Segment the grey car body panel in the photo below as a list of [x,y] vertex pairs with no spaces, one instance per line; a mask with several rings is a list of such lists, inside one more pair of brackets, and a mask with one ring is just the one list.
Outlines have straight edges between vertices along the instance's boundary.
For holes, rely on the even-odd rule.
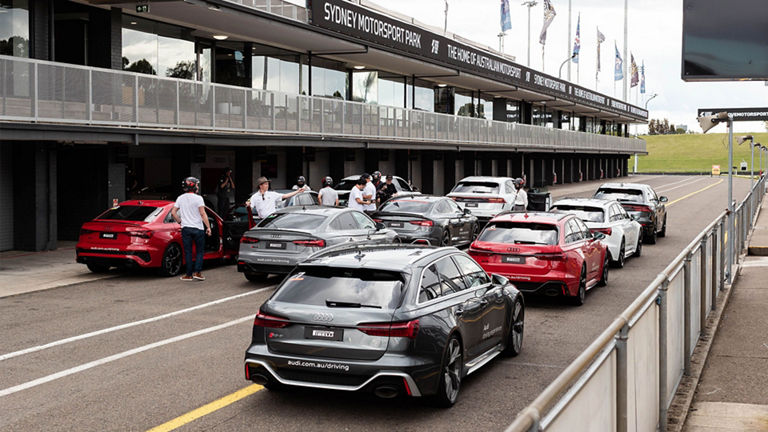
[[[441,213],[437,211],[437,203],[443,201],[454,204],[449,198],[424,195],[401,199],[406,200],[410,198],[420,200],[433,202],[424,214],[392,211],[379,211],[371,216],[376,219],[380,219],[389,229],[394,230],[405,244],[420,240],[428,240],[431,245],[441,245],[443,232],[448,230],[451,240],[451,245],[469,245],[473,240],[473,234],[478,220],[475,215],[461,212],[461,208],[457,204],[458,211],[454,213]],[[408,222],[415,219],[432,220],[433,227],[422,227]],[[392,226],[393,223],[402,223],[402,226]]]

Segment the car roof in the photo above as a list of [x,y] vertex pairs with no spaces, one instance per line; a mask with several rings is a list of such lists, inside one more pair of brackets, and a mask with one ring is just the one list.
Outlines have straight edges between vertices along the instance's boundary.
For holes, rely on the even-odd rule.
[[460,179],[458,183],[465,182],[492,182],[501,183],[514,180],[514,178],[508,177],[504,177],[482,176],[471,176]]
[[618,203],[618,201],[614,200],[591,198],[566,198],[555,201],[552,205],[553,207],[559,205],[576,205],[600,207],[606,207],[613,203]]
[[344,244],[314,254],[304,261],[301,265],[323,266],[349,268],[370,268],[386,270],[400,269],[404,270],[424,259],[432,257],[437,258],[457,249],[450,247],[440,247],[405,244],[372,244],[368,245],[358,244],[348,245]]
[[327,216],[331,216],[348,211],[355,211],[347,207],[339,207],[312,205],[305,206],[303,205],[295,205],[279,209],[274,213],[290,213],[299,212],[307,214]]
[[508,212],[504,213],[500,213],[489,222],[513,222],[536,223],[543,223],[556,224],[571,214],[547,212]]
[[[363,173],[360,173],[362,174],[344,177],[341,181],[357,180],[361,177]],[[392,176],[396,179],[401,179],[402,181],[402,177],[395,175]],[[386,175],[382,173],[382,180],[386,180]]]
[[650,188],[650,186],[646,184],[638,183],[604,183],[599,186],[599,188],[625,189],[641,189],[645,190]]
[[143,206],[158,207],[162,207],[174,204],[174,201],[166,200],[128,200],[119,203],[119,206]]
[[399,194],[387,201],[389,202],[400,201],[405,201],[409,200],[414,201],[426,201],[433,202],[441,200],[447,198],[443,196],[427,195],[423,195],[416,193],[413,194],[407,193],[405,194]]

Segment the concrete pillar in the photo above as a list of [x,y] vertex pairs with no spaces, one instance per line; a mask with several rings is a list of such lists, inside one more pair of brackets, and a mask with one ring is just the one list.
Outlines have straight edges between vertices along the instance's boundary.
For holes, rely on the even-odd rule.
[[436,195],[445,195],[447,192],[444,181],[445,171],[445,161],[443,157],[439,157],[441,158],[436,158],[432,161],[433,165],[432,170],[432,180],[433,188],[432,193]]
[[[58,236],[58,203],[57,184],[58,176],[57,151],[55,147],[46,143],[25,142],[16,144],[13,152],[14,160],[13,168],[15,180],[24,179],[24,181],[15,181],[13,185],[14,203],[13,207],[14,229],[14,248],[20,250],[40,251],[56,249]],[[99,176],[94,172],[89,174],[85,181],[95,182]],[[93,167],[95,172],[100,169],[106,173],[106,159],[101,167]],[[101,202],[101,211],[105,208]],[[91,201],[95,197],[88,197]]]

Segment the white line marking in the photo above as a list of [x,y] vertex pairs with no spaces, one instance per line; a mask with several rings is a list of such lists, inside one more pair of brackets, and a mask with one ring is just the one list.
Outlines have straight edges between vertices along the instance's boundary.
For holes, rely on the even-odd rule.
[[692,185],[698,182],[707,178],[708,177],[700,177],[688,183],[686,183],[670,188],[662,190],[656,191],[659,192],[667,192],[675,189]]
[[184,334],[139,347],[87,363],[27,382],[19,385],[0,390],[0,397],[6,396],[62,378],[139,353],[204,334],[209,333],[248,321],[253,319],[254,315],[249,315],[244,317],[215,326]]
[[269,289],[274,288],[275,284],[267,287],[228,297],[161,315],[141,320],[127,323],[83,334],[67,338],[9,353],[0,355],[0,361],[35,352],[61,345],[85,339],[104,334],[136,326],[146,324],[201,309],[244,297],[250,295],[262,292]]
[[[682,180],[678,180],[673,182],[667,183],[661,184],[663,185],[658,186],[659,189],[672,185],[680,183],[691,180],[693,178],[689,176],[685,176]],[[662,177],[666,178],[669,176],[659,176]]]

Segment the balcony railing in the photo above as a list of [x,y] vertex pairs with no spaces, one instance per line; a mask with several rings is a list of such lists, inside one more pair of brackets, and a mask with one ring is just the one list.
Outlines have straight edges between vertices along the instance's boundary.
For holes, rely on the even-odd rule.
[[303,22],[308,22],[307,8],[287,2],[283,0],[224,0],[229,2],[252,8],[284,17]]
[[0,120],[27,121],[39,123],[66,123],[131,127],[311,136],[331,138],[337,137],[421,143],[443,146],[448,149],[479,147],[514,150],[645,153],[645,141],[641,140],[443,114],[334,99],[281,93],[240,87],[160,77],[129,72],[87,67],[51,62],[0,56]]

